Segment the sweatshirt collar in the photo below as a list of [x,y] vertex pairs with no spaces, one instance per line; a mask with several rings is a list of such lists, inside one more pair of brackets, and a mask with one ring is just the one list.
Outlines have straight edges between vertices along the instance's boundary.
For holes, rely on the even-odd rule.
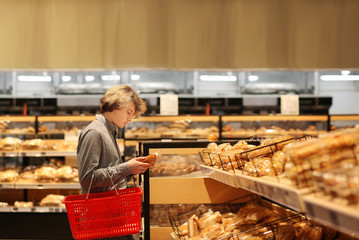
[[96,120],[102,121],[101,122],[105,125],[109,132],[110,132],[114,135],[116,135],[117,131],[116,130],[116,126],[113,124],[106,118],[101,114],[96,114]]

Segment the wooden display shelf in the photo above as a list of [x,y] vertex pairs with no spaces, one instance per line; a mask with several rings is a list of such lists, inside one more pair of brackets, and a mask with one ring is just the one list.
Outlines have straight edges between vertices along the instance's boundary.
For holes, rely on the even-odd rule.
[[150,180],[150,204],[191,204],[214,203],[222,203],[228,201],[250,194],[251,193],[243,189],[235,188],[207,177],[191,177],[193,178],[185,177],[152,177]]
[[171,233],[173,233],[173,231],[172,227],[157,227],[151,226],[151,230],[150,233],[151,239],[158,240],[172,240]]
[[0,121],[4,121],[17,122],[35,122],[36,118],[35,116],[0,116]]
[[359,121],[359,115],[332,115],[330,116],[331,120],[332,121]]
[[39,122],[77,122],[90,122],[94,120],[95,120],[95,116],[74,116],[70,115],[72,116],[39,116],[38,119]]
[[323,121],[323,122],[328,120],[328,116],[326,115],[257,115],[255,116],[224,116],[222,117],[222,121],[226,122],[226,121],[230,122],[237,121]]
[[51,206],[41,207],[43,206],[25,207],[18,207],[10,206],[8,207],[0,207],[0,212],[22,213],[61,213],[66,212],[66,208],[65,207]]
[[161,133],[151,132],[150,133],[144,132],[138,132],[134,133],[130,132],[125,132],[125,136],[126,140],[129,139],[154,139],[161,138]]
[[200,132],[202,133],[196,132],[179,132],[170,131],[166,132],[148,132],[150,133],[144,132],[142,133],[138,132],[134,133],[130,132],[126,132],[125,135],[126,139],[137,139],[141,140],[152,139],[169,139],[167,138],[176,139],[206,139],[206,137],[212,132]]
[[219,116],[143,116],[141,117],[132,121],[137,122],[168,122],[186,120],[198,122],[218,122],[219,120]]
[[306,215],[311,218],[323,224],[330,226],[335,229],[342,232],[359,237],[359,206],[348,206],[344,200],[332,199],[327,196],[322,196],[318,194],[311,194],[303,197],[304,204],[307,210]]
[[304,130],[300,131],[275,131],[271,129],[266,130],[268,131],[254,131],[247,133],[238,131],[226,132],[222,132],[222,138],[242,138],[244,139],[249,138],[255,136],[261,138],[273,137],[277,137],[285,135],[296,136],[302,136],[307,135],[315,137],[319,136],[318,135],[326,133],[326,131],[308,131]]
[[75,156],[77,155],[76,150],[69,150],[65,151],[57,150],[17,150],[15,151],[1,151],[0,154],[1,156],[6,157],[52,157],[71,156]]
[[310,218],[346,234],[354,235],[359,238],[359,205],[349,206],[344,200],[336,199],[332,199],[328,196],[318,193],[314,195],[310,189],[296,189],[290,182],[290,180],[284,177],[278,177],[280,178],[266,176],[262,177],[253,177],[245,175],[239,170],[225,172],[225,171],[207,166],[202,166],[202,172],[209,174],[208,176],[217,181],[223,182],[229,175],[233,175],[236,179],[234,184],[237,184],[238,188],[245,189],[251,192],[265,197],[275,202],[285,206],[298,212],[304,213]]
[[288,207],[295,210],[295,211],[304,213],[305,209],[304,204],[302,198],[303,194],[310,192],[308,189],[297,189],[291,184],[290,180],[284,177],[272,177],[268,176],[262,177],[253,177],[245,175],[241,171],[236,169],[234,172],[232,170],[228,171],[224,171],[224,170],[202,165],[201,168],[203,173],[213,179],[217,181],[228,185],[232,187],[244,189],[254,193],[258,194]]
[[18,179],[17,181],[13,182],[0,182],[0,189],[79,189],[81,188],[79,183],[77,182],[45,182],[47,183],[40,182],[30,179]]
[[308,189],[297,189],[291,184],[290,180],[285,177],[274,177],[270,176],[258,177],[252,177],[244,174],[239,170],[235,170],[235,176],[238,182],[238,186],[265,197],[285,206],[290,208],[298,212],[305,213],[305,209],[302,197],[305,194],[311,191]]
[[0,182],[0,189],[14,189],[15,187],[15,183],[13,182]]
[[79,189],[81,188],[79,183],[77,182],[38,182],[34,180],[30,179],[18,179],[14,184],[14,188],[17,189]]
[[214,169],[214,168],[209,166],[201,165],[201,169],[203,174],[217,181],[235,188],[238,188],[239,186],[238,179],[237,179],[232,171],[225,171],[221,169]]

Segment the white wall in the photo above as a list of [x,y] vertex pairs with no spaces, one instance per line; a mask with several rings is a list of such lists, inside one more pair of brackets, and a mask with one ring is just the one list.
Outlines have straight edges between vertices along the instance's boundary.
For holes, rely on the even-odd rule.
[[319,95],[324,96],[332,96],[333,100],[332,105],[330,109],[330,114],[359,114],[359,82],[326,82],[320,81],[319,88]]

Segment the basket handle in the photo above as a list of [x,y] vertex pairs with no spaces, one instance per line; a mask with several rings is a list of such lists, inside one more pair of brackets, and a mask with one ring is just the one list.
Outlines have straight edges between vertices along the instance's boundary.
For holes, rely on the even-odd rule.
[[[87,192],[86,201],[88,199],[89,193],[92,185],[94,174],[92,174],[91,181],[90,180],[90,185]],[[109,177],[113,186],[115,185],[112,179],[112,178]],[[119,195],[117,190],[115,187],[116,194]]]

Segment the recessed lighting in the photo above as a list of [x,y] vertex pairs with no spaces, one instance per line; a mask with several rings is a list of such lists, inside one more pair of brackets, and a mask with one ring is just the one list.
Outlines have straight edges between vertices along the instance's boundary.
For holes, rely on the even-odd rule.
[[258,81],[259,77],[260,76],[254,75],[249,75],[248,78],[249,81]]
[[131,80],[135,80],[135,81],[140,79],[141,78],[140,75],[134,74],[132,75],[131,76]]
[[95,79],[95,77],[91,75],[87,75],[86,77],[85,75],[85,80],[88,81],[94,81]]

